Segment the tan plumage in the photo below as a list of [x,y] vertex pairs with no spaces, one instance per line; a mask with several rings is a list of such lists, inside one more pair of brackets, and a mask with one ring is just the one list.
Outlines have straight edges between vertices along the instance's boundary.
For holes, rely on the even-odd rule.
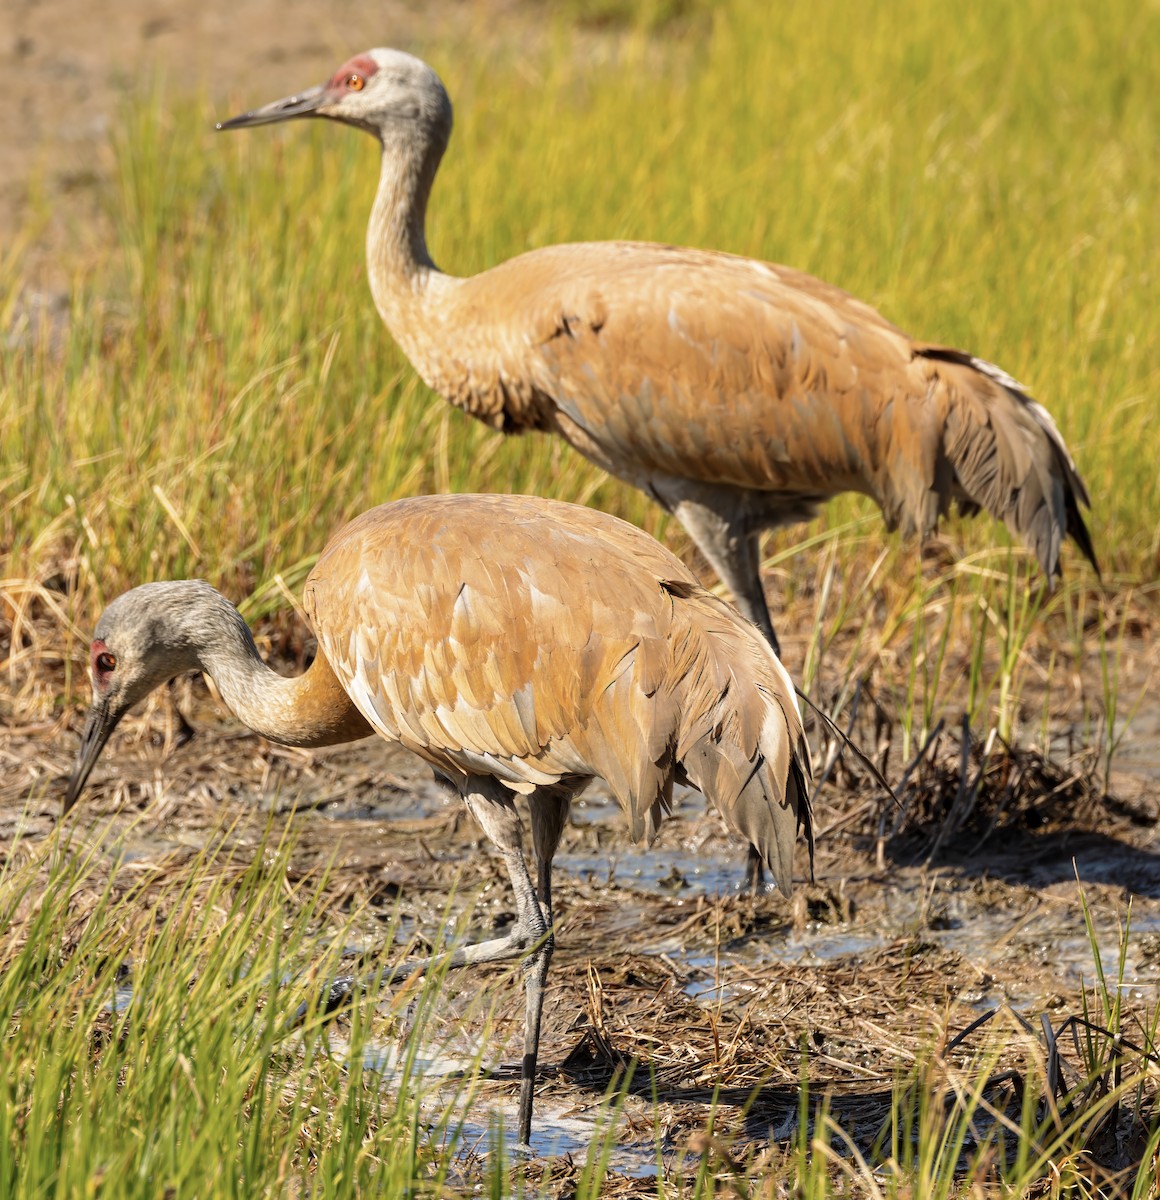
[[1048,576],[1058,573],[1061,536],[1069,531],[1095,561],[1077,506],[1088,503],[1087,492],[1049,415],[998,369],[953,350],[917,343],[853,297],[800,272],[723,254],[636,243],[561,245],[534,251],[441,291],[437,325],[417,312],[399,338],[428,384],[466,411],[503,429],[554,428],[581,452],[677,508],[683,496],[724,489],[752,493],[761,525],[796,518],[822,499],[848,490],[868,494],[879,504],[889,527],[927,534],[954,501],[967,510],[985,506],[1031,544]]
[[[212,676],[224,700],[248,726],[274,741],[321,746],[378,732],[419,754],[456,788],[505,858],[517,900],[518,924],[507,936],[454,951],[451,966],[527,954],[528,1005],[519,1132],[528,1138],[544,979],[552,949],[551,866],[572,797],[596,777],[606,781],[628,816],[634,838],[652,841],[670,807],[673,782],[685,779],[700,789],[733,829],[758,848],[782,891],[790,890],[794,841],[800,825],[813,846],[808,793],[810,761],[792,682],[756,628],[704,588],[675,557],[636,527],[586,508],[526,496],[423,496],[372,509],[339,531],[327,545],[305,586],[304,601],[320,650],[304,676],[285,680],[265,667],[237,610],[201,581],[144,585],[114,600],[99,621],[93,646],[93,703],[65,806],[74,803],[112,728],[131,705],[172,676],[196,668]],[[514,797],[527,795],[536,863],[536,887],[529,878]]]
[[848,490],[876,500],[889,526],[924,535],[955,502],[968,513],[985,507],[1030,545],[1049,578],[1059,572],[1061,542],[1070,535],[1095,565],[1094,550],[1078,509],[1090,500],[1050,415],[999,369],[962,352],[914,341],[867,306],[839,289],[795,270],[723,254],[636,242],[565,245],[535,250],[465,280],[440,273],[427,252],[423,228],[428,194],[451,130],[451,105],[435,72],[412,56],[380,48],[345,63],[328,84],[224,123],[230,128],[312,114],[349,122],[378,135],[383,147],[382,169],[366,247],[375,303],[395,338],[428,384],[456,406],[500,430],[553,430],[600,466],[644,489],[677,515],[751,617],[777,647],[759,576],[758,537],[768,527],[807,518],[824,499]]
[[329,665],[366,719],[383,735],[408,747],[458,784],[472,774],[491,775],[515,792],[532,793],[538,787],[604,778],[628,816],[633,836],[651,843],[669,806],[673,779],[684,774],[718,806],[733,830],[755,842],[788,892],[794,832],[809,813],[799,784],[809,761],[791,680],[756,631],[704,588],[675,557],[632,525],[584,508],[529,497],[421,497],[373,509],[344,528],[327,546],[305,587],[304,604]]

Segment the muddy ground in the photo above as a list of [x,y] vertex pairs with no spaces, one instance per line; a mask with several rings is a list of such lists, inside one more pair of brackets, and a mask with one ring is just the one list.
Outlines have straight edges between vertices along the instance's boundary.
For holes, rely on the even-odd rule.
[[[1083,922],[1077,874],[1092,912],[1105,967],[1113,971],[1130,902],[1132,931],[1123,984],[1127,1037],[1138,1036],[1160,986],[1160,841],[1148,772],[1114,777],[1127,802],[1103,796],[1091,756],[1045,763],[1034,754],[993,752],[976,805],[929,863],[923,861],[956,800],[962,758],[957,737],[946,733],[901,798],[915,819],[896,822],[897,810],[864,773],[839,765],[815,803],[818,843],[813,884],[803,848],[796,863],[802,882],[793,898],[739,894],[743,855],[694,792],[683,792],[656,845],[648,853],[629,843],[614,803],[596,787],[577,804],[557,861],[558,948],[549,982],[535,1146],[538,1155],[584,1155],[605,1089],[616,1071],[636,1059],[636,1082],[618,1130],[613,1165],[627,1186],[656,1172],[657,1130],[650,1089],[658,1089],[661,1147],[670,1164],[694,1148],[718,1087],[718,1127],[738,1136],[734,1154],[777,1154],[797,1128],[801,1071],[858,1143],[868,1147],[882,1126],[895,1076],[992,1009],[1021,1013],[1039,1036],[1041,1014],[1057,1029],[1090,998],[1095,965]],[[268,822],[295,829],[294,878],[334,863],[329,895],[334,916],[360,911],[352,966],[371,953],[397,911],[399,954],[412,938],[435,939],[449,926],[448,911],[469,914],[468,937],[490,936],[515,917],[503,867],[469,816],[434,783],[422,763],[375,740],[323,752],[289,750],[263,743],[223,718],[200,683],[185,682],[173,693],[199,730],[190,744],[174,747],[176,699],[164,695],[115,737],[74,820],[84,840],[104,838],[106,867],[134,879],[172,875],[225,827],[242,860],[261,842]],[[513,1124],[522,1006],[517,978],[494,969],[450,980],[432,1036],[429,1072],[454,1076],[481,1048],[478,1017],[462,1019],[484,978],[500,998],[498,1026],[481,1050],[494,1075],[472,1115],[482,1153],[494,1114]],[[0,839],[9,843],[17,828],[47,838],[57,820],[61,782],[76,744],[75,719],[10,730],[1,738]],[[1129,1163],[1136,1135],[1127,1125],[1103,1147],[1109,1165]],[[384,1026],[378,1068],[392,1085],[398,1029]],[[962,1058],[987,1034],[982,1029],[955,1051]],[[903,774],[895,749],[886,766],[892,781]],[[1026,1067],[1026,1052],[1013,1045],[1009,1065]],[[966,775],[973,782],[981,762],[975,746]]]

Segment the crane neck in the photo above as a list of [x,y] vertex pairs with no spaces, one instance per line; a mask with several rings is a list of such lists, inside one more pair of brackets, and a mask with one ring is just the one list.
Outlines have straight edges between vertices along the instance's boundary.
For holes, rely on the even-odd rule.
[[367,258],[370,287],[380,316],[396,336],[406,327],[434,281],[444,278],[431,258],[426,244],[425,225],[428,198],[446,145],[438,140],[407,136],[396,130],[384,130],[381,136],[382,150],[380,177],[367,232]]
[[317,747],[353,741],[372,735],[374,730],[358,712],[321,650],[302,676],[282,677],[262,661],[246,622],[233,610],[236,621],[224,621],[212,643],[203,645],[198,656],[201,669],[212,678],[228,708],[250,729],[273,742],[297,747]]

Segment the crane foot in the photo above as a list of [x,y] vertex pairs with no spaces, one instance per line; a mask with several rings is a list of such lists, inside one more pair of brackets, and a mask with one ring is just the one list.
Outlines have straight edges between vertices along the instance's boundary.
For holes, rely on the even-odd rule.
[[[328,1019],[350,1006],[358,989],[358,980],[353,976],[342,976],[333,980],[327,985],[320,1002],[314,1010],[319,1015]],[[310,1002],[304,1001],[299,1006],[289,1024],[287,1032],[299,1029],[312,1009]]]
[[750,845],[746,862],[744,882],[742,889],[745,893],[755,896],[765,895],[769,889],[765,876],[763,862],[756,848]]

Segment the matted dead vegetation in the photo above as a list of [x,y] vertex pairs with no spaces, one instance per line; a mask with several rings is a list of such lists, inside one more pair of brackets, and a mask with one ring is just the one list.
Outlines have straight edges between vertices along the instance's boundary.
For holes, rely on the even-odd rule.
[[[1127,955],[1127,991],[1098,983],[1073,877],[1079,869],[1102,952],[1115,955],[1127,886],[1134,892],[1133,921],[1160,921],[1160,886],[1147,803],[1126,805],[1104,794],[1079,755],[1066,764],[994,740],[990,747],[943,732],[925,742],[906,770],[885,757],[901,810],[849,755],[836,765],[818,799],[818,881],[801,885],[793,900],[735,894],[741,861],[715,816],[684,795],[655,849],[643,856],[628,844],[617,813],[598,793],[577,808],[562,847],[557,889],[560,933],[549,989],[539,1104],[546,1122],[586,1120],[597,1138],[607,1094],[620,1095],[605,1195],[657,1194],[647,1162],[659,1162],[671,1185],[691,1187],[708,1171],[721,1189],[744,1195],[762,1179],[789,1179],[805,1143],[835,1184],[858,1174],[857,1195],[911,1170],[934,1112],[949,1130],[962,1121],[961,1186],[991,1186],[1022,1152],[1044,1157],[1043,1173],[1074,1172],[1101,1195],[1126,1197],[1156,1125],[1153,997],[1160,958],[1148,956],[1148,932]],[[406,756],[374,741],[322,753],[289,752],[223,726],[201,684],[190,680],[125,725],[86,803],[71,820],[73,854],[99,837],[115,846],[69,905],[79,931],[106,885],[166,919],[166,896],[185,888],[211,844],[230,849],[195,886],[208,892],[241,882],[256,850],[287,830],[293,844],[283,869],[287,895],[322,883],[320,934],[331,921],[357,930],[347,967],[379,961],[379,939],[390,930],[398,955],[425,949],[450,918],[474,936],[512,920],[504,873],[471,821]],[[74,748],[68,717],[10,729],[1,748],[11,768],[0,788],[0,813],[9,854],[27,855],[54,836],[60,783]],[[499,1065],[517,1058],[520,992],[511,972],[495,970],[448,979],[426,1038],[463,1045],[481,983],[497,998],[486,1100],[502,1112],[514,1096],[516,1076]],[[520,1168],[529,1181],[554,1196],[582,1193],[586,1160],[573,1136],[566,1153]],[[469,1188],[489,1161],[466,1149],[452,1175]],[[386,1010],[376,1034],[390,1044],[407,1029]],[[1047,949],[1068,928],[1067,967]],[[198,732],[184,743],[179,709],[188,712]],[[8,933],[8,957],[22,944],[18,921]],[[1100,867],[1088,873],[1083,852],[1094,845]],[[127,949],[124,976],[131,987],[134,964]],[[637,861],[658,864],[641,877]]]

